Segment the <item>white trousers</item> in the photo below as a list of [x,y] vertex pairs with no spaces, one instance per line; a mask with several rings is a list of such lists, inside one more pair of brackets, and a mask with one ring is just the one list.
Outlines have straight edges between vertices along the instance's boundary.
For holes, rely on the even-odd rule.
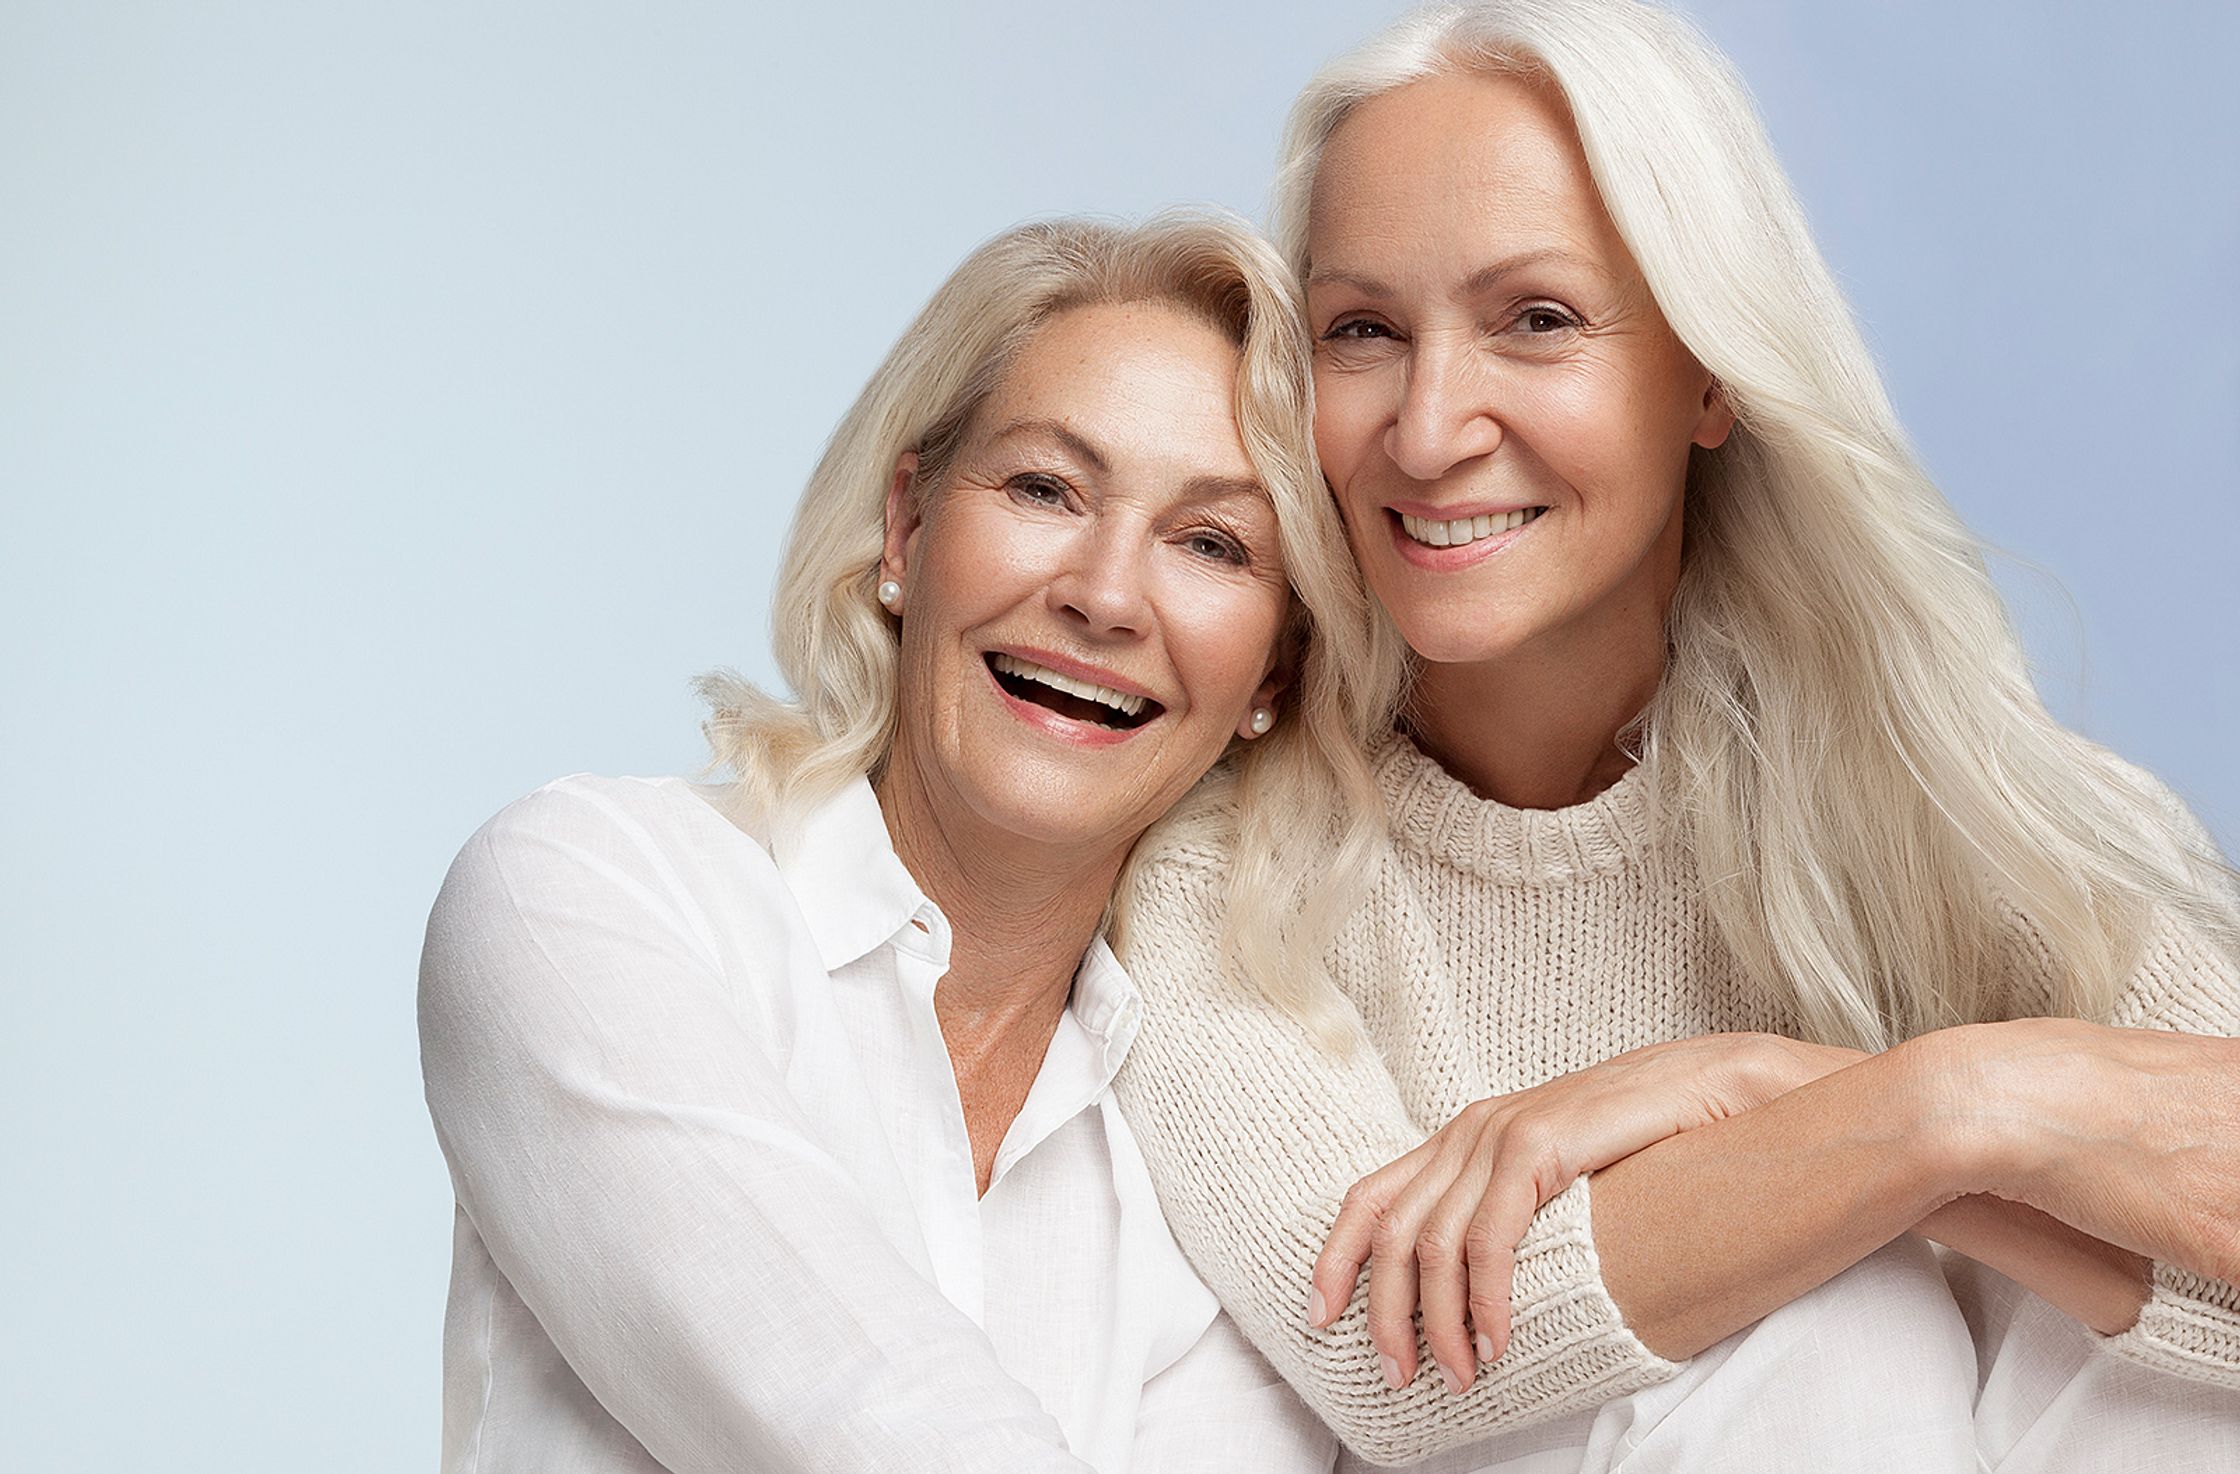
[[1955,1258],[1951,1282],[1929,1245],[1909,1235],[1689,1362],[1677,1378],[1595,1410],[1458,1449],[1411,1468],[1411,1474],[1998,1474],[2240,1474],[2240,1395],[2154,1373],[2097,1349],[2091,1332],[1997,1274]]
[[2240,1394],[2156,1372],[2097,1349],[2094,1334],[2014,1282],[1963,1257],[1950,1256],[1945,1270],[1974,1330],[1980,1368],[1976,1428],[1981,1469],[2007,1474],[2189,1474],[2193,1471],[2240,1474]]

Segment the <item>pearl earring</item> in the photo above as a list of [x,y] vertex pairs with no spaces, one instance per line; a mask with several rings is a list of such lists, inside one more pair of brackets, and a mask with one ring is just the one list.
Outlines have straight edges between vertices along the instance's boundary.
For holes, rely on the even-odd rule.
[[890,579],[880,582],[876,589],[876,599],[884,606],[891,610],[899,603],[902,593],[902,588],[899,582]]
[[1266,707],[1255,707],[1251,712],[1248,725],[1254,736],[1265,735],[1274,725],[1274,714]]

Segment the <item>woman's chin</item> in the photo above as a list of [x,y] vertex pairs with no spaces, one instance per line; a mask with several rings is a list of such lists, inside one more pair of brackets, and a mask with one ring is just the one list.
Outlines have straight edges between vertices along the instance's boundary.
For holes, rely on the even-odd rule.
[[1423,661],[1438,664],[1467,665],[1494,662],[1513,656],[1546,624],[1546,617],[1525,588],[1483,579],[1422,579],[1404,576],[1371,578],[1370,591],[1412,651]]
[[1162,757],[1154,732],[1123,745],[1093,742],[1078,745],[1043,732],[1014,733],[966,746],[953,765],[947,784],[988,827],[1035,846],[1075,852],[1127,847],[1201,774],[1203,765],[1184,774]]
[[1434,613],[1419,613],[1409,618],[1395,617],[1395,622],[1410,649],[1425,663],[1436,665],[1480,665],[1498,662],[1515,655],[1523,642],[1513,617],[1491,610],[1441,610]]
[[1114,784],[1085,781],[1082,774],[1051,770],[1041,765],[1022,764],[1005,773],[988,775],[988,781],[962,786],[983,824],[1028,846],[1056,854],[1126,849],[1159,815],[1139,797]]

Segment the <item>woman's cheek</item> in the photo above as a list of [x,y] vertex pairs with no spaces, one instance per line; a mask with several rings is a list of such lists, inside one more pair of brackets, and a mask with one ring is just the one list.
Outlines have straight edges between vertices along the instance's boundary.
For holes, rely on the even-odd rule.
[[1359,376],[1318,371],[1315,377],[1316,401],[1315,437],[1318,456],[1330,481],[1342,490],[1357,469],[1364,455],[1363,440],[1373,432],[1375,413],[1371,388]]
[[1271,611],[1265,591],[1256,586],[1213,591],[1190,601],[1190,637],[1185,648],[1174,652],[1175,664],[1194,703],[1225,713],[1232,707],[1241,707],[1258,687],[1273,653],[1281,609]]

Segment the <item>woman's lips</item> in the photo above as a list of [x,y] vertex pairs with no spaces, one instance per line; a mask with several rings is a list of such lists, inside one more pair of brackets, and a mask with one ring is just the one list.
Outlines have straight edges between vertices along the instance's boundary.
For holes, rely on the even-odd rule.
[[[1038,691],[1050,697],[1039,701],[1063,713],[1123,728],[1135,726],[1157,714],[1162,707],[1145,693],[1110,683],[1119,679],[1080,666],[1070,670],[999,648],[986,653],[985,659],[1006,689],[1025,699],[1038,700]],[[1074,711],[1064,697],[1086,709]]]
[[1145,729],[1163,713],[1163,709],[1147,717],[1138,726],[1116,727],[1095,721],[1065,715],[1048,707],[1015,695],[1003,685],[993,664],[984,660],[983,665],[990,687],[1007,710],[1020,721],[1053,738],[1084,748],[1109,748],[1125,742]]
[[[1387,508],[1386,520],[1393,545],[1402,558],[1413,565],[1431,572],[1451,572],[1471,566],[1509,546],[1536,526],[1548,509],[1528,509],[1533,514],[1520,524],[1457,544],[1442,547],[1434,546],[1411,535],[1401,513]],[[1436,524],[1464,519],[1419,519]]]

